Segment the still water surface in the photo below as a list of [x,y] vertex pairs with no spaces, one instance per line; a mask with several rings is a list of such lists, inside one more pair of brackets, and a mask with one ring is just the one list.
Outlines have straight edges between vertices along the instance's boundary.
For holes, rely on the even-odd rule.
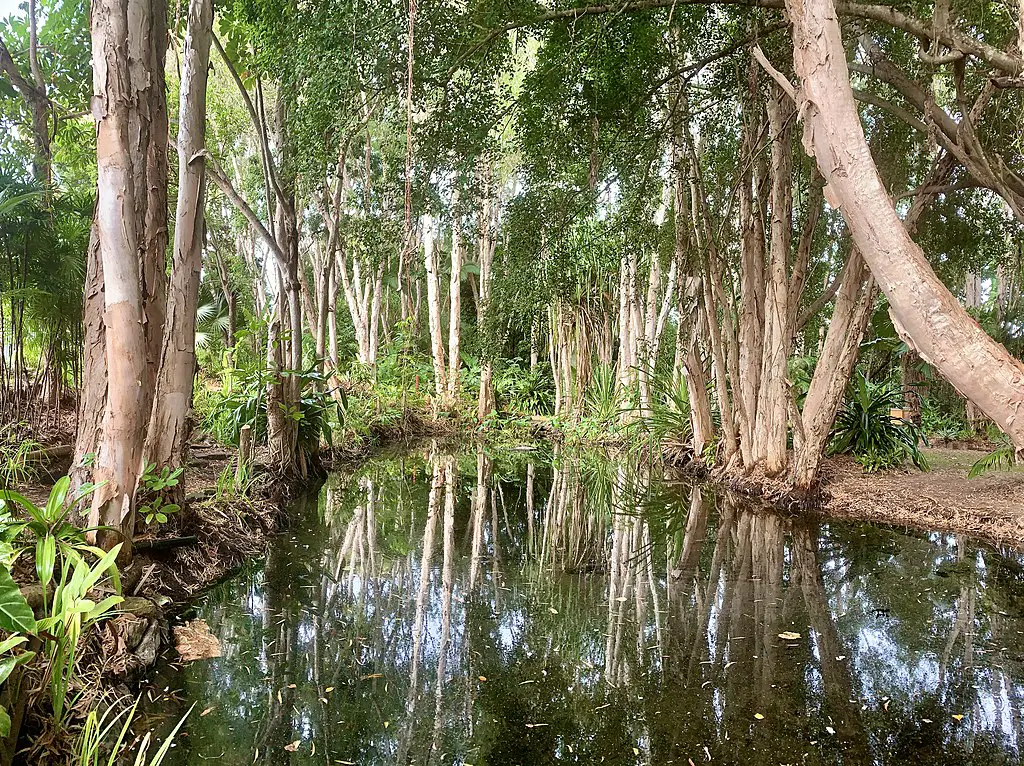
[[156,726],[175,722],[194,702],[195,708],[167,764],[428,764],[492,766],[563,764],[1018,764],[1024,729],[1024,559],[953,535],[908,533],[873,525],[815,522],[763,513],[701,487],[666,482],[598,456],[518,452],[498,457],[470,446],[454,453],[427,449],[370,462],[354,474],[332,476],[319,495],[300,502],[292,528],[278,539],[267,557],[206,594],[189,616],[205,619],[222,644],[222,657],[181,666],[168,661],[154,674],[147,716]]

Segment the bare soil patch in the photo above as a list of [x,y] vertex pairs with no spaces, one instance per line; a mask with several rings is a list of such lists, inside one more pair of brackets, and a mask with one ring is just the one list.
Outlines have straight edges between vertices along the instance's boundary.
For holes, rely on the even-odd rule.
[[967,479],[971,465],[986,453],[978,450],[935,448],[924,450],[931,465],[931,471],[921,472],[914,468],[868,474],[850,458],[831,458],[826,466],[822,512],[829,517],[860,519],[965,534],[995,543],[1024,549],[1024,466],[1002,471],[993,471],[974,479]]

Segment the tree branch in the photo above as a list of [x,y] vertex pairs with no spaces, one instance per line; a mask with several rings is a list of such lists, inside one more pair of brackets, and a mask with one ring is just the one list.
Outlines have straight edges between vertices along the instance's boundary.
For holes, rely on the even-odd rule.
[[[282,273],[287,273],[288,265],[288,259],[278,243],[268,230],[259,217],[237,191],[213,157],[207,153],[207,173],[232,204],[246,219],[272,252]],[[175,142],[171,141],[170,145],[176,150]]]
[[[890,6],[839,1],[834,5],[840,15],[880,22],[909,33],[920,40],[935,40],[951,49],[984,61],[994,68],[1011,75],[1024,74],[1024,59],[949,28],[934,30],[930,23],[903,13]],[[627,2],[590,5],[549,11],[530,18],[508,23],[491,31],[459,58],[447,74],[449,78],[465,61],[500,37],[517,29],[532,27],[556,21],[573,21],[588,16],[616,13],[631,13],[690,5],[704,5],[711,4],[782,9],[786,6],[784,0],[633,0]]]

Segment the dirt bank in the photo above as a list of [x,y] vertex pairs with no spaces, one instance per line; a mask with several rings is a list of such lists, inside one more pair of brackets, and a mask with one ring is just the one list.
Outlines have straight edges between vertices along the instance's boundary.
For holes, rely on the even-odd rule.
[[868,474],[849,458],[831,458],[825,469],[821,512],[828,517],[858,519],[964,534],[998,544],[1024,549],[1024,467],[993,471],[974,479],[967,478],[971,465],[986,453],[976,450],[939,448],[925,450],[932,470],[925,472],[909,469]]

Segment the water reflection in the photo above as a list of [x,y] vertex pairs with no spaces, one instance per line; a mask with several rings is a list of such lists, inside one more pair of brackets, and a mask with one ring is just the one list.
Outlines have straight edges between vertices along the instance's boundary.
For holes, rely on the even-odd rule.
[[655,476],[592,456],[514,454],[496,461],[482,448],[453,454],[434,449],[371,463],[354,476],[334,476],[317,499],[298,511],[302,519],[262,562],[212,592],[197,609],[221,640],[224,657],[180,668],[168,664],[154,681],[151,719],[176,719],[193,700],[198,707],[173,752],[172,763],[533,764],[782,764],[1017,763],[1021,738],[1024,568],[1020,559],[944,534],[910,536],[872,525],[820,524],[759,512],[696,486],[667,486]]

